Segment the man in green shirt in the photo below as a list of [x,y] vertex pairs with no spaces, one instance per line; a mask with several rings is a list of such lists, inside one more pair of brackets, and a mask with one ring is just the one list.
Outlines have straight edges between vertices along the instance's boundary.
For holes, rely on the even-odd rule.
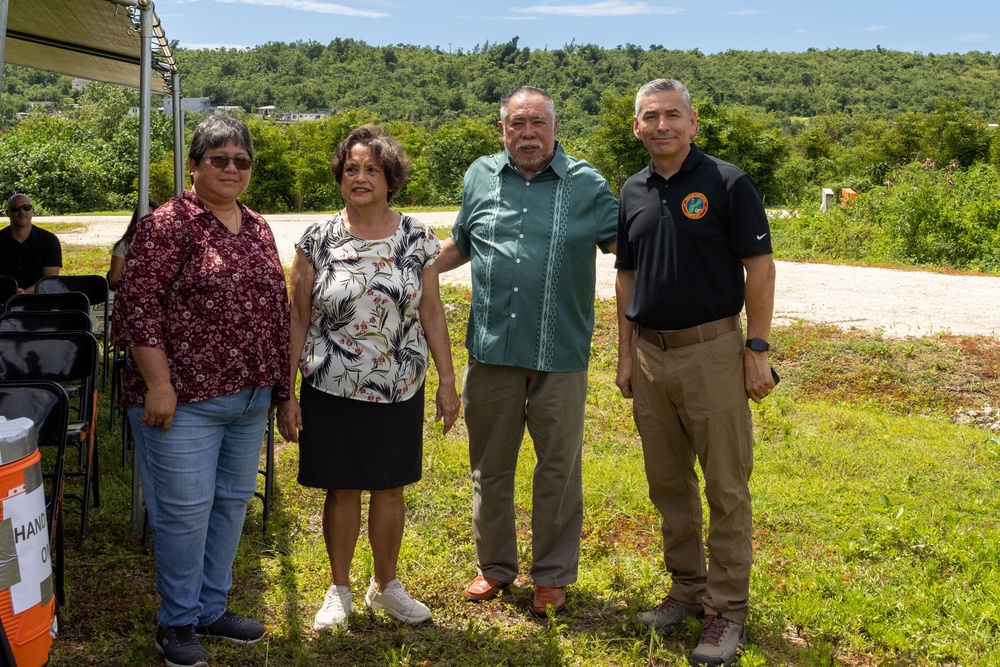
[[550,606],[557,611],[565,606],[565,586],[576,582],[583,513],[581,462],[588,360],[593,329],[597,247],[608,253],[615,250],[618,203],[604,178],[590,164],[566,155],[556,140],[557,123],[552,99],[543,89],[523,86],[502,97],[499,126],[506,151],[477,159],[464,176],[462,203],[450,239],[446,240],[435,266],[442,273],[471,260],[473,295],[466,342],[469,354],[463,389],[463,404],[468,432],[474,496],[473,518],[479,574],[464,592],[471,601],[489,600],[514,581],[518,573],[514,502],[514,475],[525,426],[531,436],[537,459],[533,481],[531,577],[536,586],[531,611],[542,616]]

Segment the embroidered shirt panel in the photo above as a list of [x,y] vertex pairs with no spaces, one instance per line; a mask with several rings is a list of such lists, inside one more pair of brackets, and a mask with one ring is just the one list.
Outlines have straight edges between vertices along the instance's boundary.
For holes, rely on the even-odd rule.
[[560,372],[586,370],[593,327],[596,249],[608,247],[615,239],[618,203],[603,177],[588,163],[567,156],[558,144],[551,165],[528,181],[514,168],[506,151],[478,159],[465,174],[462,206],[451,235],[462,255],[471,255],[473,302],[467,332],[467,348],[481,362]]

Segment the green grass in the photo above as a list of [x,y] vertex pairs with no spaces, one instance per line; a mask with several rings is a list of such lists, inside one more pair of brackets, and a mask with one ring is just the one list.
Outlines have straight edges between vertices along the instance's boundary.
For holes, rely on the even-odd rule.
[[[1000,577],[997,573],[1000,538],[1000,435],[954,423],[955,410],[1000,404],[1000,343],[992,339],[948,337],[894,340],[875,335],[800,324],[775,329],[773,360],[784,378],[775,393],[755,409],[756,442],[754,478],[755,554],[748,647],[741,665],[1000,665]],[[570,588],[567,613],[538,621],[527,612],[533,589],[524,575],[502,599],[472,606],[459,593],[475,573],[467,444],[463,423],[444,438],[438,424],[426,423],[424,479],[407,489],[407,527],[400,559],[400,577],[409,591],[432,607],[433,622],[412,628],[364,611],[361,599],[373,566],[365,534],[359,542],[352,574],[356,610],[346,632],[315,634],[311,621],[330,582],[320,523],[322,493],[297,486],[297,448],[278,441],[275,509],[265,532],[258,499],[252,502],[237,562],[230,606],[267,622],[269,638],[252,648],[211,645],[212,665],[240,666],[427,665],[682,665],[697,640],[697,627],[663,640],[632,622],[635,613],[660,601],[670,577],[663,570],[658,517],[646,496],[640,445],[627,403],[614,386],[616,332],[613,302],[600,301],[592,356],[584,460],[585,519],[579,582]],[[83,543],[71,535],[67,558],[69,599],[52,652],[51,667],[163,664],[152,643],[157,605],[150,551],[129,529],[130,474],[121,467],[118,435],[102,422],[102,506],[91,514],[91,538]],[[529,561],[531,446],[525,442],[517,474],[517,515],[523,571]],[[457,371],[465,365],[463,342],[469,295],[467,287],[444,288]],[[68,531],[79,525],[73,504],[69,504]]]

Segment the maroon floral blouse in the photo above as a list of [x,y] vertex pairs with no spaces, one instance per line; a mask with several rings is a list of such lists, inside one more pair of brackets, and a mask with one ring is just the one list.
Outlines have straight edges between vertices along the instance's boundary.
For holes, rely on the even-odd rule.
[[[140,346],[165,349],[178,403],[187,403],[235,393],[248,388],[273,386],[272,402],[289,398],[289,309],[285,277],[272,232],[263,217],[242,205],[243,221],[239,234],[233,234],[188,190],[140,220],[126,256],[121,282],[115,296],[112,319],[112,340],[119,345]],[[122,401],[123,406],[142,406],[147,388],[132,357],[126,363]]]

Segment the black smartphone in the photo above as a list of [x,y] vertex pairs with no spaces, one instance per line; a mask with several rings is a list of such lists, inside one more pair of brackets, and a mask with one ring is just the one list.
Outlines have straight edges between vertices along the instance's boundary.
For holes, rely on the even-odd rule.
[[780,378],[778,374],[774,368],[770,367],[771,374],[774,382],[774,385],[776,385],[780,382]]

